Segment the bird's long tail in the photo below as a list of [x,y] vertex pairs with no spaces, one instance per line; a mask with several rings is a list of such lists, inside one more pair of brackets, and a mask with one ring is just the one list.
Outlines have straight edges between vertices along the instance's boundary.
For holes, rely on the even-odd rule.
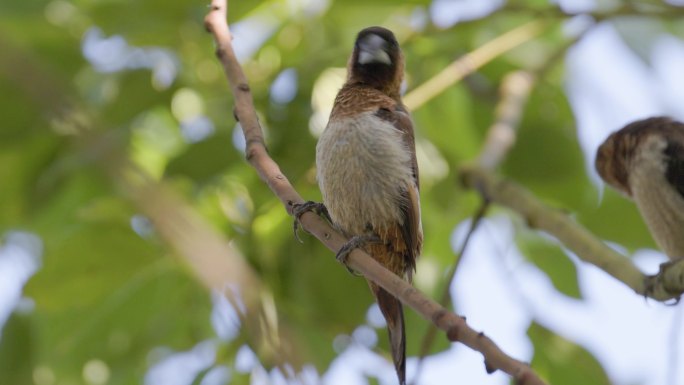
[[389,334],[390,346],[395,368],[398,376],[400,385],[405,385],[405,350],[406,346],[405,341],[405,331],[403,309],[402,304],[399,300],[383,289],[375,284],[369,281],[370,288],[375,296],[381,311],[386,321]]

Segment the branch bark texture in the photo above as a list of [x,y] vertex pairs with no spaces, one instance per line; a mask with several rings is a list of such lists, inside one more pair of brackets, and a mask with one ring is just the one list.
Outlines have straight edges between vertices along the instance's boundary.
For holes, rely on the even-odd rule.
[[664,269],[657,276],[646,276],[625,256],[610,248],[586,229],[562,212],[545,205],[529,191],[514,182],[497,176],[489,171],[475,167],[463,167],[460,173],[466,186],[480,191],[487,199],[513,210],[525,219],[530,227],[544,231],[554,236],[584,261],[596,266],[642,295],[661,301],[677,298],[684,292],[684,259],[676,262]]
[[[348,266],[384,288],[446,333],[449,340],[460,342],[483,354],[488,371],[502,370],[515,378],[518,384],[545,384],[528,365],[507,355],[488,337],[468,326],[464,318],[450,312],[383,267],[365,252],[357,249],[348,256]],[[247,80],[237,60],[232,47],[232,38],[227,22],[227,0],[212,0],[211,9],[205,20],[206,27],[213,35],[217,45],[217,55],[221,62],[235,99],[235,111],[243,130],[246,141],[246,158],[281,201],[290,215],[294,204],[303,202],[303,200],[267,153],[261,129],[258,122]],[[301,218],[302,227],[317,238],[332,251],[337,252],[347,240],[320,217],[308,211]]]

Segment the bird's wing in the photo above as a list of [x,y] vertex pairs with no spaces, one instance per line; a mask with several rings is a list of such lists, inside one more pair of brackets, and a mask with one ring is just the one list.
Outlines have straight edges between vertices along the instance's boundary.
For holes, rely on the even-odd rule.
[[401,104],[393,103],[395,105],[389,106],[383,106],[376,111],[376,116],[392,124],[395,128],[401,132],[406,147],[411,150],[411,166],[413,171],[414,181],[418,189],[419,187],[419,179],[417,162],[415,150],[415,139],[414,135],[413,124],[409,114]]
[[411,165],[413,172],[413,182],[403,187],[402,192],[404,196],[405,205],[402,209],[404,220],[402,228],[402,234],[409,253],[408,263],[410,267],[409,274],[415,269],[415,261],[421,249],[423,237],[422,231],[420,207],[419,192],[419,178],[417,162],[415,150],[415,141],[412,121],[406,109],[400,103],[393,103],[393,105],[380,107],[376,112],[376,116],[390,123],[398,130],[402,133],[402,138],[406,147],[410,150],[411,156]]
[[664,151],[666,158],[666,177],[668,181],[678,192],[684,199],[684,125],[681,127],[683,131],[680,136],[681,141],[668,141],[668,144]]

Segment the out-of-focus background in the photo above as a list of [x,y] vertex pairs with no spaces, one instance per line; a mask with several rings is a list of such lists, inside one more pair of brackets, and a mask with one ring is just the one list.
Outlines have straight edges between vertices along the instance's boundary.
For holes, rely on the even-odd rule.
[[[244,140],[232,112],[232,98],[203,22],[208,3],[195,1],[27,0],[0,3],[0,385],[144,384],[149,385],[290,384],[396,384],[382,319],[363,279],[351,275],[313,238],[302,233],[303,244],[293,238],[291,217],[244,160]],[[413,284],[435,299],[449,286],[453,309],[515,357],[526,361],[551,384],[675,385],[684,383],[683,310],[639,297],[601,271],[578,261],[551,237],[528,229],[516,213],[494,206],[477,230],[452,283],[447,276],[480,198],[458,184],[458,167],[478,155],[489,127],[496,119],[502,81],[512,72],[523,69],[538,76],[523,112],[516,143],[499,172],[527,187],[549,205],[560,208],[651,273],[664,261],[632,203],[602,185],[592,167],[594,151],[608,133],[635,119],[663,114],[684,120],[684,4],[680,1],[413,0],[401,1],[270,0],[229,2],[229,15],[236,50],[248,78],[271,155],[305,199],[319,200],[314,167],[315,142],[324,126],[357,31],[369,25],[383,25],[395,31],[407,58],[406,92],[416,126],[425,245]],[[481,355],[439,336],[421,365],[417,356],[429,324],[407,308],[408,378],[415,384],[507,384],[511,380],[502,373],[486,374]],[[481,66],[460,81],[415,90],[464,54],[481,52]],[[257,318],[239,316],[250,304],[229,301],[226,292],[252,298],[262,312]]]

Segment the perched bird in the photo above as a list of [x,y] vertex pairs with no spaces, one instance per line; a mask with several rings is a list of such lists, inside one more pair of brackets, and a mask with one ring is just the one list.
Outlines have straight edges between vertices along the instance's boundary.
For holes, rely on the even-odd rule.
[[657,244],[671,261],[684,257],[684,124],[665,117],[655,117],[631,123],[609,136],[599,148],[596,157],[595,166],[599,174],[607,183],[635,201]]
[[[342,262],[355,247],[363,249],[390,271],[410,281],[422,246],[422,227],[420,217],[419,187],[413,128],[410,116],[401,101],[400,92],[404,67],[404,59],[396,38],[391,31],[381,27],[370,27],[358,32],[353,52],[349,60],[347,80],[336,97],[329,121],[317,144],[316,151],[317,177],[325,208],[333,225],[351,240],[337,253]],[[376,284],[369,281],[369,285],[386,320],[394,364],[400,383],[405,385],[405,335],[403,311],[401,302]]]

